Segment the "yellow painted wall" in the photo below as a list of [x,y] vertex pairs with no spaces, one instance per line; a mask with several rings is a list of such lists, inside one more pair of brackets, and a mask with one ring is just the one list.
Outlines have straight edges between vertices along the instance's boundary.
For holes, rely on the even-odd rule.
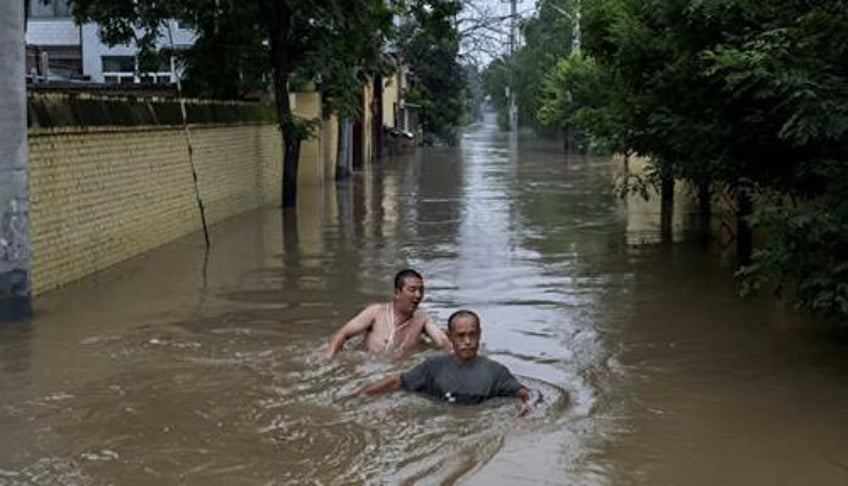
[[[298,187],[321,185],[325,179],[322,143],[322,133],[319,125],[311,138],[301,142],[298,170]],[[295,93],[296,100],[292,110],[296,115],[307,120],[320,120],[322,107],[321,96],[319,92],[313,91]]]
[[[36,129],[29,132],[29,173],[32,281],[32,294],[39,294],[144,252],[201,228],[184,134],[179,127],[111,127],[103,129],[87,128]],[[193,127],[191,133],[200,191],[206,203],[208,223],[212,224],[242,211],[279,201],[282,160],[282,143],[279,131],[274,124],[242,124],[226,126]]]
[[387,77],[384,82],[382,102],[383,122],[383,126],[392,127],[398,126],[395,119],[395,108],[396,104],[399,104],[399,97],[400,93],[399,88],[399,82],[400,74],[396,73],[390,77]]

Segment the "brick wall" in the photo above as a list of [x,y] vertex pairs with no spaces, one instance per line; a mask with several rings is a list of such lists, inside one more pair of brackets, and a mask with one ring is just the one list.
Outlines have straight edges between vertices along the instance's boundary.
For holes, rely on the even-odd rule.
[[[185,235],[201,227],[184,133],[179,127],[114,127],[101,129],[85,128],[31,129],[29,137],[29,166],[32,275],[32,294],[39,294]],[[281,140],[275,125],[256,123],[192,128],[191,134],[200,191],[207,209],[207,220],[211,224],[243,211],[278,201],[280,196]]]
[[[28,94],[30,231],[31,235],[31,285],[34,296],[98,271],[202,228],[193,187],[190,162],[178,104],[174,99],[125,93],[112,96],[31,88]],[[273,108],[259,104],[192,101],[187,108],[189,120],[193,121],[190,134],[199,187],[210,225],[249,209],[281,202],[282,138],[274,121]],[[318,191],[326,181],[334,179],[338,143],[337,116],[322,118],[320,94],[309,92],[290,95],[299,117],[320,120],[314,139],[302,142],[299,166],[299,194]],[[364,140],[367,161],[371,151],[370,130],[366,129]]]

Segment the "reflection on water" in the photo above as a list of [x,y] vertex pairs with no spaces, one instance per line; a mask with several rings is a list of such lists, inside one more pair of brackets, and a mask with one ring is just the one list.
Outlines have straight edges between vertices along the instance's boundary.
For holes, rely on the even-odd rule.
[[[510,139],[489,124],[469,128],[459,149],[428,149],[369,168],[323,195],[303,191],[297,213],[259,210],[213,227],[211,254],[204,255],[202,239],[194,235],[38,300],[34,322],[0,329],[0,484],[300,484],[305,483],[635,484],[844,484],[848,479],[848,441],[841,432],[848,426],[848,382],[844,350],[771,301],[740,302],[728,284],[730,273],[697,248],[652,246],[660,221],[652,206],[620,202],[610,194],[611,166],[608,160],[563,154],[555,143]],[[547,400],[526,419],[514,418],[516,400],[495,400],[481,406],[454,408],[415,395],[352,396],[359,384],[413,365],[433,350],[398,361],[369,358],[355,343],[330,364],[319,353],[332,331],[368,303],[389,297],[393,272],[409,264],[426,274],[427,306],[441,324],[457,307],[471,307],[482,314],[484,352],[509,366],[521,380],[542,391]]]

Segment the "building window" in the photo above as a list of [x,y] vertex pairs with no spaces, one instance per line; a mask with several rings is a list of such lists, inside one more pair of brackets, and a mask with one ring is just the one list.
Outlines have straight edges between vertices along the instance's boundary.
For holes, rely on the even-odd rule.
[[113,75],[104,75],[104,83],[109,84],[135,84],[135,79],[133,74],[126,74],[122,75],[117,74]]
[[102,64],[102,72],[127,73],[135,73],[135,56],[101,56]]
[[104,77],[104,82],[108,84],[130,84],[135,82],[136,60],[134,56],[101,56],[102,70]]
[[148,73],[140,76],[140,82],[143,84],[155,84],[164,85],[171,84],[172,80],[170,75],[166,74],[158,73]]
[[53,76],[73,78],[79,78],[82,74],[82,61],[81,50],[79,46],[35,46],[31,45],[26,47],[27,61],[27,72],[41,76]]
[[30,0],[28,12],[28,17],[33,18],[67,18],[71,17],[71,9],[69,0]]

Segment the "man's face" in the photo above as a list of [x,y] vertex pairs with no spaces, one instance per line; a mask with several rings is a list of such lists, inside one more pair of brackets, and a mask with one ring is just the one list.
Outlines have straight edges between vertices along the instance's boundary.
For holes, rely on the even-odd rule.
[[449,334],[449,338],[452,342],[454,353],[458,358],[464,361],[470,360],[477,356],[480,338],[480,327],[476,319],[471,316],[460,316],[455,318],[451,327]]
[[422,300],[424,296],[424,290],[423,281],[415,277],[406,277],[404,281],[401,289],[395,289],[394,301],[397,309],[403,312],[411,313],[415,311]]

